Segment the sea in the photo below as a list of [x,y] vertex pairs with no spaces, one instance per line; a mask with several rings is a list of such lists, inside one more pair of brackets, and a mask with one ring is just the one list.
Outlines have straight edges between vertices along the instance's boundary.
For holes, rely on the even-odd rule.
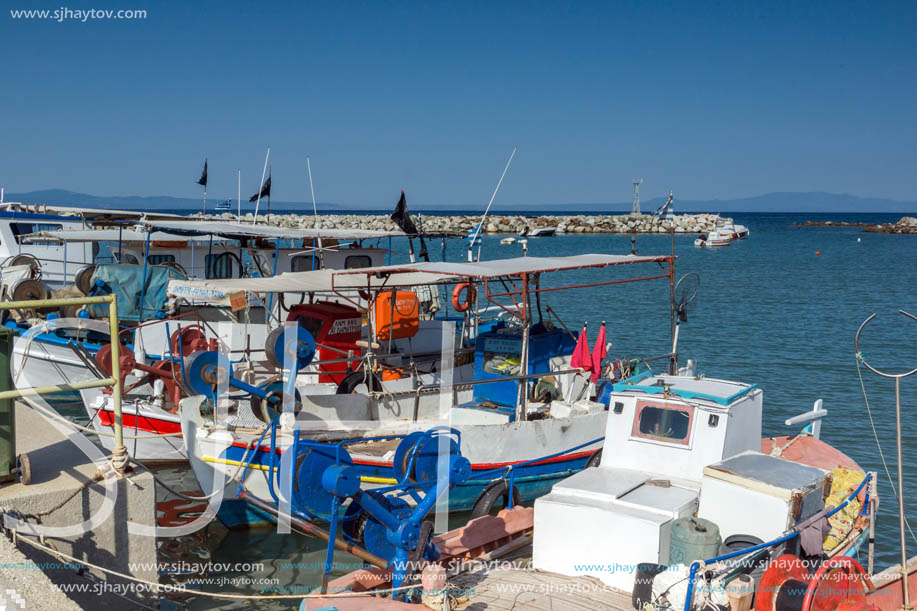
[[[786,419],[810,410],[819,398],[828,412],[821,430],[822,438],[851,456],[863,469],[878,472],[881,501],[877,529],[877,569],[898,562],[900,555],[896,494],[885,468],[896,478],[895,382],[859,367],[853,342],[860,325],[874,313],[877,317],[863,330],[859,350],[868,363],[884,372],[901,373],[917,368],[917,323],[897,311],[917,312],[917,235],[890,235],[864,232],[862,227],[807,227],[794,224],[812,221],[887,223],[897,221],[901,214],[723,213],[751,229],[748,238],[719,249],[696,248],[693,235],[637,235],[634,244],[628,235],[575,234],[527,240],[528,256],[550,257],[590,253],[676,254],[676,277],[696,273],[700,279],[700,288],[679,331],[678,349],[682,363],[689,358],[697,361],[697,371],[707,376],[758,384],[764,391],[764,436],[791,434],[797,429],[785,426]],[[307,588],[319,584],[325,546],[319,541],[294,534],[281,535],[270,529],[231,532],[215,522],[193,535],[160,541],[161,562],[207,562],[226,566],[202,576],[201,590],[256,594],[287,587]],[[639,358],[665,353],[671,349],[667,282],[656,281],[550,291],[541,298],[574,333],[585,325],[592,340],[604,321],[612,347],[608,357]],[[910,524],[917,524],[917,375],[900,379],[905,507]],[[294,609],[298,601],[239,601],[236,605],[200,596],[170,595],[177,604],[192,609],[233,608]],[[588,284],[633,273],[617,268],[546,274],[542,286]],[[521,244],[500,245],[501,234],[483,237],[482,260],[523,256]],[[190,470],[168,469],[160,473],[183,491],[197,490]],[[452,261],[466,260],[466,241],[452,240],[445,244],[445,258]],[[347,573],[354,558],[338,553],[335,574]],[[407,244],[395,244],[394,262],[407,261]],[[226,567],[238,562],[259,564],[256,571],[244,571]],[[428,246],[435,260],[443,255],[438,241]],[[909,548],[917,553],[917,539],[908,533]],[[163,577],[163,582],[183,581],[193,576]],[[651,276],[659,270],[650,266],[639,271]]]

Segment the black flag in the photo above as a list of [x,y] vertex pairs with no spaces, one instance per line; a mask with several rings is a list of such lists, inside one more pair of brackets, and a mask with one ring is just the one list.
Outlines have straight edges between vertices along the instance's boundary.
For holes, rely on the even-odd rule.
[[391,218],[400,229],[406,234],[410,236],[417,235],[418,231],[417,228],[411,219],[408,213],[404,191],[402,191],[401,196],[391,216]]
[[206,188],[207,184],[208,172],[208,166],[206,158],[202,174],[200,178],[196,183],[203,186]]
[[269,197],[271,189],[271,178],[270,173],[259,193],[252,195],[249,201],[252,202],[256,202],[260,198]]
[[411,237],[416,236],[420,237],[421,251],[419,254],[425,261],[429,261],[429,257],[426,245],[422,236],[408,214],[405,195],[402,190],[401,196],[391,216],[391,218],[396,224],[409,238],[409,246],[412,262],[413,260],[413,246]]

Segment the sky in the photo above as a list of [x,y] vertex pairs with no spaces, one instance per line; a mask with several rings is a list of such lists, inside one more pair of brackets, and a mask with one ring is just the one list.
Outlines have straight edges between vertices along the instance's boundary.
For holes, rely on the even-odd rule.
[[[281,202],[310,199],[305,157],[310,156],[317,200],[355,206],[394,204],[402,188],[414,204],[485,206],[514,146],[518,149],[496,200],[500,205],[630,201],[633,177],[643,177],[644,200],[672,191],[681,199],[732,199],[776,191],[821,191],[913,201],[917,102],[917,4],[824,2],[757,3],[481,2],[126,2],[50,3],[9,0],[1,11],[0,183],[9,193],[58,188],[99,195],[201,195],[197,181],[205,157],[209,160],[210,198],[235,197],[240,168],[243,198],[258,190],[266,151],[270,147],[273,197]],[[62,9],[147,10],[143,19],[14,19],[13,9]]]

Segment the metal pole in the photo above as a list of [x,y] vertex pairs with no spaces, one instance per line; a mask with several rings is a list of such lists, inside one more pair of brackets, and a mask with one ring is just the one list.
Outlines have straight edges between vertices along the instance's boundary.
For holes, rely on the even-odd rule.
[[899,520],[901,555],[901,563],[904,609],[910,609],[908,579],[906,541],[904,493],[904,484],[902,450],[901,415],[900,394],[900,376],[895,376],[896,418],[897,465]]
[[[900,380],[917,373],[917,368],[904,373],[892,374],[880,371],[871,366],[865,359],[859,349],[859,339],[862,331],[868,323],[877,316],[874,312],[860,325],[855,337],[855,353],[858,360],[868,369],[879,376],[895,379],[896,421],[898,500],[901,561],[901,580],[902,584],[904,609],[911,609],[909,595],[909,579],[907,563],[905,506],[904,501],[904,488],[901,419],[900,390]],[[917,322],[917,317],[900,309],[899,313]]]
[[677,375],[677,357],[674,353],[674,347],[677,341],[676,309],[675,304],[675,280],[674,257],[669,262],[670,318],[670,324],[673,349],[673,354],[670,366],[670,375]]
[[109,317],[110,327],[112,374],[113,380],[112,387],[112,400],[114,415],[114,425],[115,433],[113,455],[113,464],[120,473],[127,464],[127,451],[123,441],[122,404],[121,372],[120,355],[120,344],[118,320],[117,298],[113,293],[109,309],[110,313]]
[[869,529],[868,552],[868,564],[867,573],[872,576],[874,569],[875,533],[875,512],[877,504],[878,485],[876,472],[872,472],[869,487],[869,504],[868,513],[870,522]]
[[53,394],[91,388],[95,388],[113,385],[114,378],[104,378],[102,379],[81,381],[68,384],[52,385],[48,386],[9,390],[0,392],[0,400],[48,394]]
[[[528,375],[530,327],[528,302],[529,298],[528,289],[528,274],[524,274],[522,278],[522,289],[523,293],[521,306],[523,317],[523,335],[520,359],[520,375]],[[526,379],[519,381],[518,404],[516,414],[516,421],[521,422],[526,420],[527,388],[528,381]]]

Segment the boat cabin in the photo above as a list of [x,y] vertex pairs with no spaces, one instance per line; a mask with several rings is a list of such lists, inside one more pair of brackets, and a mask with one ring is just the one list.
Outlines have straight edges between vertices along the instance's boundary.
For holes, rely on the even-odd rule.
[[631,591],[635,575],[629,568],[642,563],[668,564],[672,523],[679,518],[693,516],[697,512],[705,467],[744,452],[761,450],[762,390],[753,385],[712,379],[646,373],[615,384],[610,399],[601,466],[586,469],[554,485],[551,493],[535,501],[534,567],[566,575],[592,574],[610,586]]

